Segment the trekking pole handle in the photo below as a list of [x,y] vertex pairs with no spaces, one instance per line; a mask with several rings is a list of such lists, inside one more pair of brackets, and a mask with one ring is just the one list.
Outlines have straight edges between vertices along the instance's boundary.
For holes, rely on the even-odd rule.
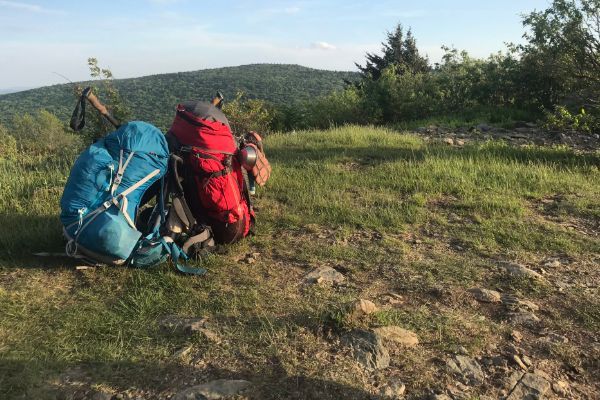
[[222,108],[223,104],[224,98],[223,94],[219,91],[217,91],[217,92],[213,99],[211,100],[211,104],[220,109]]
[[102,104],[89,87],[82,92],[82,93],[87,99],[94,108],[99,111],[101,115],[109,121],[115,128],[119,128],[121,124],[111,115],[106,107]]

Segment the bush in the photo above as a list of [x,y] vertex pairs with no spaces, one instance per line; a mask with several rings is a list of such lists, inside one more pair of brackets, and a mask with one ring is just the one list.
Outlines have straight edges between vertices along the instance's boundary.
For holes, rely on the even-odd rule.
[[250,131],[255,131],[261,134],[269,133],[274,116],[274,112],[265,101],[253,99],[244,99],[245,94],[239,91],[235,99],[230,102],[226,102],[222,110],[226,114],[231,126],[233,133],[237,136],[241,136]]
[[8,133],[8,130],[2,125],[0,125],[0,159],[13,159],[17,154],[17,146],[16,139]]
[[600,130],[600,121],[590,114],[583,108],[576,114],[571,113],[566,107],[561,106],[557,106],[553,112],[546,112],[543,124],[544,128],[552,130],[572,130],[584,133],[589,133]]
[[19,115],[15,115],[13,119],[11,135],[16,139],[18,150],[34,154],[73,154],[78,152],[81,148],[81,139],[68,131],[66,129],[58,118],[46,110],[42,110],[34,115],[29,114]]
[[367,123],[394,123],[425,118],[434,115],[440,108],[441,93],[436,81],[430,73],[398,73],[393,65],[385,70],[379,80],[365,82],[362,89],[363,94],[362,103],[363,112],[368,118]]

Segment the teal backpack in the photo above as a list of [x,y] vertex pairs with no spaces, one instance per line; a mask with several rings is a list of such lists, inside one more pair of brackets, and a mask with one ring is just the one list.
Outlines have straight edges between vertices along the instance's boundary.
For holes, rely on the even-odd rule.
[[[165,137],[159,129],[145,122],[134,121],[122,125],[115,131],[94,143],[79,156],[72,169],[62,196],[60,217],[67,242],[66,251],[68,255],[86,260],[94,264],[125,265],[142,268],[150,267],[166,261],[170,256],[180,272],[199,275],[206,273],[204,269],[187,267],[180,264],[180,260],[187,260],[187,256],[175,243],[171,235],[164,233],[169,213],[165,206],[164,190],[170,155]],[[142,200],[151,187],[159,187],[160,192],[157,201],[144,225],[148,226],[143,233],[136,224]]]

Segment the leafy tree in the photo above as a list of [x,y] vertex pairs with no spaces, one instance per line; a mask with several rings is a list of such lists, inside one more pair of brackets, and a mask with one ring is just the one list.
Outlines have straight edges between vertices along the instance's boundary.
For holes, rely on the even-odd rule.
[[524,54],[523,61],[526,67],[537,72],[538,80],[544,84],[542,103],[547,106],[566,101],[577,107],[594,108],[597,112],[600,105],[600,0],[553,0],[550,7],[542,11],[535,11],[525,16],[523,23],[530,30],[524,35],[529,43],[521,47]]
[[420,55],[416,45],[416,41],[410,28],[404,35],[404,30],[402,25],[398,24],[393,32],[388,32],[386,41],[382,43],[382,55],[367,53],[365,66],[355,63],[364,79],[378,80],[386,68],[393,65],[397,73],[403,73],[407,72],[414,73],[423,73],[429,71],[429,62],[427,58]]

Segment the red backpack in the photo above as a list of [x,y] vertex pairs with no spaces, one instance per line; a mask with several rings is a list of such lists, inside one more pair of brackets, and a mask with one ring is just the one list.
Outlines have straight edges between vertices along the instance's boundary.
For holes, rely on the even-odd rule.
[[178,104],[176,116],[169,132],[172,143],[174,138],[177,143],[174,147],[184,161],[183,170],[183,184],[185,198],[195,218],[211,226],[215,240],[221,243],[232,243],[247,235],[254,220],[254,214],[251,205],[244,173],[236,155],[238,147],[226,118],[220,110],[209,103],[199,102]]

